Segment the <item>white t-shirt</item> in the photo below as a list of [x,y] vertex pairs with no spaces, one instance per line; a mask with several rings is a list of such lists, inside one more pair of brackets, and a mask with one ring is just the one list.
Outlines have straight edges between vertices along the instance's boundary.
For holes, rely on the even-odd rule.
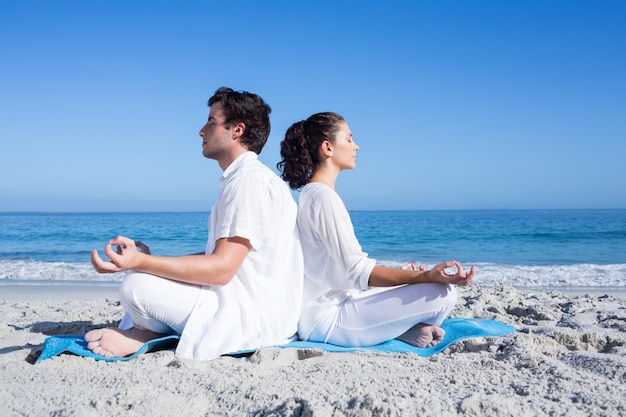
[[247,239],[252,247],[236,274],[228,284],[221,286],[216,285],[203,287],[183,332],[176,351],[177,356],[190,359],[205,360],[214,358],[222,354],[286,343],[296,334],[302,298],[303,274],[303,259],[296,222],[297,206],[286,184],[275,174],[258,160],[255,152],[247,152],[235,160],[223,173],[217,202],[211,210],[209,221],[209,236],[205,253],[212,253],[217,239],[237,236]]
[[369,277],[376,263],[375,259],[370,259],[362,249],[355,235],[350,216],[341,199],[333,189],[321,183],[309,183],[301,191],[298,203],[298,224],[304,259],[304,290],[302,311],[298,331],[300,338],[307,340],[315,326],[323,321],[328,325],[332,325],[341,303],[368,288]]

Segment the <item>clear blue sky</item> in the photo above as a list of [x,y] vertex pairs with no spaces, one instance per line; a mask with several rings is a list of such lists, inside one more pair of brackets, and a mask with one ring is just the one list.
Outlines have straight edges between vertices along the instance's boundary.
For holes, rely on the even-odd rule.
[[0,0],[0,211],[208,211],[216,196],[220,171],[216,162],[202,157],[199,132],[209,112],[205,102],[220,85],[259,94],[272,106],[272,134],[260,158],[274,170],[279,158],[279,143],[290,124],[319,111],[335,111],[345,116],[360,147],[356,170],[342,174],[336,187],[349,209],[626,208],[626,1],[527,0],[513,1],[232,1]]

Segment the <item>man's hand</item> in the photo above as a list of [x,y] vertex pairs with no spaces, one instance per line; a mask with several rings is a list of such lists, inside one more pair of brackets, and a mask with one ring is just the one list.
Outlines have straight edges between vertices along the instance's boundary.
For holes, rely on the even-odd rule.
[[150,255],[151,253],[149,247],[142,242],[140,241],[135,241],[135,244],[136,246],[142,253]]
[[416,267],[414,263],[410,263],[401,267],[402,270],[414,270],[418,269],[421,271],[425,270],[425,267],[422,265],[419,266],[419,268]]
[[[107,243],[105,247],[105,255],[111,260],[108,262],[102,259],[96,250],[93,250],[91,254],[91,263],[95,270],[100,273],[114,273],[136,268],[138,264],[140,257],[145,255],[138,251],[136,243],[131,239],[122,236],[118,236]],[[143,247],[149,250],[146,245],[140,244],[139,247],[143,252]]]

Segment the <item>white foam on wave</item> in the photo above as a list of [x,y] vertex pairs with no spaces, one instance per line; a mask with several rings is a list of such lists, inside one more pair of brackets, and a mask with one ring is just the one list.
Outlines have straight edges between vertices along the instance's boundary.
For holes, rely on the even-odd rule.
[[[477,269],[474,282],[489,286],[505,284],[517,287],[619,287],[626,286],[626,264],[611,264],[607,265],[589,264],[555,265],[510,265],[487,263],[475,263]],[[392,261],[379,261],[380,265],[394,267],[401,267],[403,263]],[[425,269],[429,269],[436,265],[431,263],[423,263]],[[468,268],[472,265],[463,265],[464,268]],[[421,265],[417,261],[415,265]]]
[[[476,263],[477,271],[474,282],[487,286],[491,286],[504,284],[519,287],[621,287],[626,286],[626,264],[598,265],[594,264],[552,265],[510,265],[487,263]],[[126,273],[100,274],[94,271],[90,263],[45,262],[28,260],[0,260],[0,279],[17,280],[47,280],[70,281],[121,281]],[[400,267],[407,263],[388,260],[379,260],[378,265],[393,267]],[[430,263],[423,263],[426,269],[432,268],[436,264]],[[471,265],[463,265],[466,269]],[[417,266],[422,263],[414,262]]]
[[71,281],[121,281],[125,273],[103,274],[97,273],[92,267],[90,263],[48,262],[25,260],[0,260],[0,279],[21,280],[48,280]]
[[553,265],[538,266],[520,265],[505,265],[483,264],[478,266],[480,272],[476,275],[476,281],[490,285],[506,284],[518,287],[551,286],[565,286],[582,287],[586,286],[617,287],[626,285],[626,264],[599,265],[595,264]]

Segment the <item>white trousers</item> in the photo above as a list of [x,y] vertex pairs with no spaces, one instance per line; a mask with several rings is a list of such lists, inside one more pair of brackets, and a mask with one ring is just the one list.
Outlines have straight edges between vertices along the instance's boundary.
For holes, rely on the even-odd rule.
[[440,325],[449,314],[456,304],[457,294],[455,287],[451,285],[434,283],[423,283],[387,288],[377,288],[365,291],[354,297],[343,302],[334,314],[329,314],[328,318],[317,325],[308,339],[314,341],[326,342],[342,346],[370,346],[386,342],[399,336],[417,324],[422,323],[436,325]]
[[161,334],[181,334],[200,293],[200,286],[183,283],[144,273],[133,272],[125,277],[119,289],[119,296],[126,313],[119,327],[123,329],[128,329],[133,327],[152,331]]

